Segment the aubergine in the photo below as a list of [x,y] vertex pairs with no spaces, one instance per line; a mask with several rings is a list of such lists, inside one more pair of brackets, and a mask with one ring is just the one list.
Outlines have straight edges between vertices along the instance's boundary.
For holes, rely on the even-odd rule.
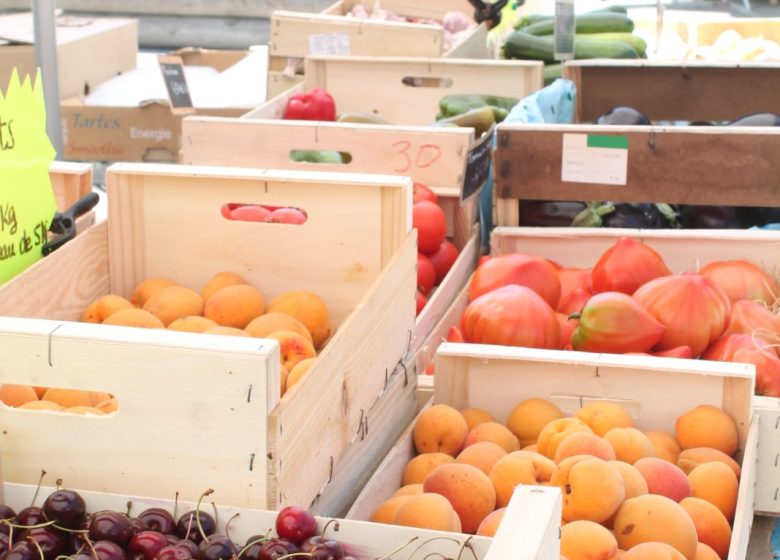
[[626,125],[630,126],[637,125],[650,125],[651,122],[649,118],[639,111],[631,107],[618,106],[614,108],[602,115],[596,120],[596,124],[601,125]]
[[780,116],[773,113],[754,113],[744,116],[729,123],[728,126],[780,126]]
[[575,217],[571,225],[575,227],[592,227],[650,229],[668,229],[678,227],[676,210],[671,205],[660,203],[656,204],[650,203],[627,203],[593,202],[588,204],[587,208]]
[[686,229],[742,229],[746,227],[739,209],[734,207],[720,206],[686,205],[679,205],[678,209],[680,226]]
[[586,204],[582,202],[558,201],[534,200],[521,200],[520,205],[520,225],[532,227],[566,227],[571,226],[575,217],[586,208]]

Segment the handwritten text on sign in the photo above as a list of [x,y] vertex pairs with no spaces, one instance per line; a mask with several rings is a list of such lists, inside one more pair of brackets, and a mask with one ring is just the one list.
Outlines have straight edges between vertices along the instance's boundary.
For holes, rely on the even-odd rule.
[[395,173],[405,173],[414,169],[425,169],[430,167],[436,163],[441,157],[442,151],[439,146],[432,144],[427,144],[415,145],[410,141],[402,140],[394,143],[393,147],[398,155],[398,165],[394,170]]
[[46,120],[44,100],[40,76],[33,86],[28,76],[22,84],[15,70],[5,95],[0,94],[0,284],[11,278],[42,257],[41,247],[47,242],[49,226],[56,211],[56,204],[49,176],[49,166],[54,157],[55,152],[46,134]]

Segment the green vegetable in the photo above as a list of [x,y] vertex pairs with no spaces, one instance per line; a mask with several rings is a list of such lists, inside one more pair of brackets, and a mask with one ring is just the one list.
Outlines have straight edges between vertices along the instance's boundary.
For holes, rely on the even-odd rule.
[[545,86],[549,85],[557,79],[562,77],[562,64],[558,63],[559,64],[549,64],[545,65],[543,73]]
[[[520,29],[538,23],[547,21],[552,22],[554,21],[554,16],[550,15],[536,14],[531,14],[520,17],[522,18],[515,24],[515,29]],[[616,5],[591,11],[580,15],[579,17],[595,14],[614,13],[627,15],[627,8],[623,6],[618,6]]]
[[475,135],[478,139],[483,133],[488,131],[496,122],[494,109],[489,106],[483,106],[483,107],[470,110],[457,116],[445,118],[437,121],[437,125],[452,123],[460,127],[471,127],[475,129]]
[[322,163],[335,164],[343,164],[341,153],[337,151],[325,150],[292,150],[290,153],[290,158],[296,162]]
[[646,58],[647,43],[643,38],[631,33],[599,33],[588,35],[588,38],[611,41],[617,41],[625,43],[629,45],[636,50],[640,58]]
[[[547,63],[555,63],[554,56],[554,40],[552,36],[543,37],[531,35],[522,31],[515,31],[507,39],[504,46],[504,56],[508,59],[520,59],[541,60]],[[586,35],[576,35],[574,42],[575,59],[607,58],[614,59],[635,59],[639,58],[637,51],[629,45],[620,41],[593,39]]]
[[437,121],[463,114],[474,109],[480,109],[488,106],[494,113],[495,122],[502,122],[506,117],[508,113],[519,101],[518,99],[505,97],[481,95],[450,95],[441,99],[439,105],[440,112],[436,117]]
[[[585,14],[575,17],[576,34],[585,34],[615,32],[632,32],[634,28],[634,22],[624,14],[609,12],[602,12],[600,13]],[[534,35],[543,36],[553,35],[554,31],[554,19],[537,22],[537,23],[522,28],[524,32]]]

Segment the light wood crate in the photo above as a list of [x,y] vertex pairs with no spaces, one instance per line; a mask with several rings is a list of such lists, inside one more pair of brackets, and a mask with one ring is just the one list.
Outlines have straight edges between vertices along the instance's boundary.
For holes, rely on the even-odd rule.
[[[371,20],[360,20],[344,16],[355,6],[361,4],[372,10],[374,6],[374,0],[338,0],[320,13],[311,13],[277,10],[272,13],[269,43],[269,62],[268,99],[273,98],[301,81],[302,76],[283,72],[290,59],[302,59],[312,54],[310,50],[310,35],[340,35],[346,38],[349,56],[396,56],[470,58],[480,59],[495,58],[494,54],[488,46],[488,29],[484,23],[477,26],[449,50],[445,50],[444,33],[442,27],[425,24]],[[430,0],[422,3],[408,0],[383,0],[381,8],[403,16],[439,20],[449,11],[460,11],[471,18],[475,8],[466,0]]]
[[[57,320],[57,324],[33,320],[30,329],[47,333],[19,362],[31,365],[3,369],[4,382],[92,389],[117,390],[120,403],[117,421],[123,417],[122,399],[128,400],[127,420],[153,418],[155,427],[178,424],[181,437],[150,447],[147,433],[101,434],[107,445],[164,467],[154,476],[115,469],[114,455],[67,426],[112,419],[83,419],[2,408],[3,444],[8,452],[4,467],[9,482],[30,482],[46,457],[55,462],[47,470],[63,469],[59,434],[75,433],[83,444],[66,455],[72,485],[84,488],[161,495],[174,483],[185,493],[199,491],[203,485],[226,487],[223,504],[273,508],[292,502],[309,507],[339,470],[360,467],[340,461],[347,447],[361,436],[367,416],[384,391],[411,385],[397,366],[408,352],[414,321],[416,234],[411,228],[411,180],[396,177],[140,164],[116,164],[107,171],[109,217],[0,289],[0,315]],[[211,347],[203,358],[205,364],[230,363],[232,343],[227,337],[175,333],[74,324],[89,303],[108,292],[126,296],[145,278],[160,275],[197,290],[221,269],[240,273],[268,299],[295,288],[314,291],[327,302],[335,332],[306,376],[279,401],[277,352],[275,343],[258,339],[253,343],[268,354],[263,360],[255,358],[240,382],[227,364],[197,383],[186,380],[199,347]],[[306,208],[310,219],[302,226],[224,221],[220,207],[230,201]],[[236,410],[245,409],[252,385],[254,416],[245,418],[240,430],[215,437],[215,445],[237,446],[230,457],[210,457],[207,435],[235,423]],[[49,351],[60,336],[73,349],[48,362]],[[414,398],[412,393],[398,404],[398,417],[414,416]],[[17,340],[17,322],[8,319],[2,326],[5,340]],[[31,418],[42,425],[22,439]],[[150,366],[158,374],[150,379],[138,363]],[[89,350],[104,331],[101,352]],[[169,414],[173,394],[181,414]],[[94,469],[110,458],[111,470]],[[33,437],[34,433],[48,433],[47,439]]]
[[[606,200],[618,202],[660,202],[683,204],[772,207],[780,205],[780,161],[776,156],[780,148],[780,130],[772,127],[685,127],[562,125],[515,125],[502,123],[497,128],[497,147],[494,157],[494,205],[495,223],[502,226],[519,226],[521,200],[599,201]],[[562,181],[563,138],[568,134],[626,137],[628,144],[627,184],[613,185]]]
[[[697,405],[708,404],[722,408],[736,420],[739,437],[738,457],[743,467],[729,560],[745,559],[753,516],[759,420],[752,412],[752,396],[754,385],[754,369],[746,364],[708,363],[696,361],[542,350],[482,345],[444,343],[439,347],[436,356],[436,381],[432,403],[449,405],[459,409],[475,407],[487,410],[500,422],[504,423],[515,405],[526,398],[548,398],[570,416],[589,402],[604,400],[616,402],[627,408],[639,429],[661,429],[673,432],[676,417]],[[404,467],[415,454],[412,423],[393,448],[348,513],[348,518],[361,520],[368,519],[375,508],[399,489]],[[503,551],[504,555],[489,556],[496,559],[504,558],[517,538],[519,527],[506,525],[514,521],[505,518],[496,537],[491,554]],[[559,519],[540,530],[558,537]],[[538,558],[556,558],[550,554]],[[673,398],[668,390],[675,387]]]
[[776,93],[780,84],[780,63],[720,62],[677,62],[606,60],[581,60],[565,62],[563,69],[563,76],[573,81],[577,89],[575,119],[576,123],[591,123],[615,107],[626,106],[636,109],[653,121],[731,121],[751,113],[764,112],[780,113],[780,97]]
[[[92,191],[93,181],[93,169],[91,164],[54,161],[50,166],[50,178],[57,205],[57,211],[62,212],[66,211],[81,198]],[[77,218],[76,225],[77,234],[82,232],[95,223],[95,214],[93,210]]]
[[760,37],[780,43],[780,18],[731,18],[720,21],[707,21],[688,24],[688,41],[693,46],[711,46],[723,32],[731,30],[737,31],[744,38]]

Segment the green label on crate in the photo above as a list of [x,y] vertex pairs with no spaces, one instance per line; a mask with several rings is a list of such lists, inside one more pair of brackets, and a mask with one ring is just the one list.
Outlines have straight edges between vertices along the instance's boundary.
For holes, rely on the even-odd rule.
[[587,147],[592,148],[603,148],[624,149],[628,149],[628,138],[624,136],[610,136],[588,135],[587,142]]
[[42,247],[48,240],[48,231],[56,211],[56,204],[49,175],[49,167],[56,153],[47,135],[45,106],[40,71],[33,85],[29,76],[21,83],[17,70],[13,70],[5,95],[0,90],[0,285],[31,265],[42,257]]

